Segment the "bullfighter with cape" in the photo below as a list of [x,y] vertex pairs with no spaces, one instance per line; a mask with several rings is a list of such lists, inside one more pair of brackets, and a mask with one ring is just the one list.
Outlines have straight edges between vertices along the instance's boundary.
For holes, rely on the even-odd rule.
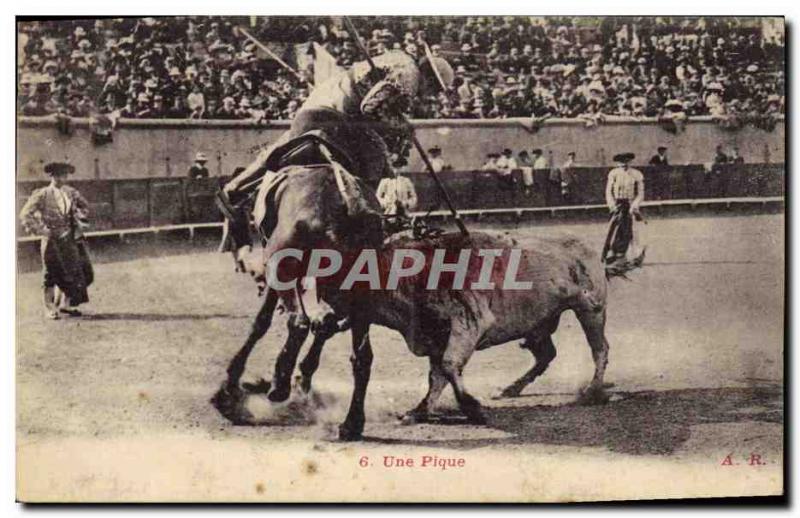
[[[54,162],[46,165],[44,170],[52,179],[49,185],[34,191],[21,210],[20,217],[23,227],[29,232],[42,236],[41,245],[41,254],[43,266],[45,316],[50,319],[59,319],[61,313],[76,317],[81,314],[76,306],[89,301],[87,288],[93,281],[93,271],[82,230],[87,226],[88,210],[88,202],[76,189],[65,184],[66,176],[74,172],[74,166],[68,163]],[[64,294],[59,308],[56,295],[56,287]]]
[[606,200],[611,216],[608,232],[601,257],[614,274],[617,269],[625,270],[635,267],[641,266],[644,256],[644,250],[632,250],[635,257],[630,263],[626,258],[630,248],[640,248],[634,233],[634,220],[643,221],[639,207],[644,199],[644,177],[640,171],[629,166],[630,162],[636,157],[633,153],[622,153],[614,156],[613,160],[619,165],[609,172],[605,194]]

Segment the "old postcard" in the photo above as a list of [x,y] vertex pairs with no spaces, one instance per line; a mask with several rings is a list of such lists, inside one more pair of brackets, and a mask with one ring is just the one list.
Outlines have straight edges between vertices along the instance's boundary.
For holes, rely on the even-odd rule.
[[242,16],[17,18],[16,496],[20,502],[570,502],[783,496],[784,490],[785,113],[787,104],[784,19],[775,17],[621,16]]

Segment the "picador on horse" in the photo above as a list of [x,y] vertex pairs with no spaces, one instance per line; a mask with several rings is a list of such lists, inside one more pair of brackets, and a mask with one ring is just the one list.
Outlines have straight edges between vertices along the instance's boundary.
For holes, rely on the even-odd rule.
[[[264,393],[270,402],[285,402],[291,394],[291,379],[301,347],[311,331],[315,332],[314,342],[300,365],[300,389],[308,395],[325,340],[345,326],[330,322],[330,316],[349,321],[353,386],[350,407],[338,433],[341,440],[360,439],[366,418],[364,409],[373,358],[369,329],[374,323],[401,332],[414,355],[430,357],[429,394],[408,416],[415,422],[426,418],[447,383],[452,386],[462,411],[472,423],[486,422],[480,404],[463,386],[462,371],[474,350],[522,338],[537,360],[535,366],[507,389],[506,394],[516,395],[544,371],[556,352],[550,339],[564,310],[574,309],[585,331],[595,363],[595,374],[586,392],[589,401],[605,401],[602,393],[608,346],[604,333],[606,283],[598,256],[576,239],[540,240],[524,257],[523,278],[539,278],[541,286],[507,291],[494,281],[488,290],[429,289],[427,283],[407,282],[390,289],[373,291],[372,281],[349,284],[332,272],[320,273],[321,263],[304,262],[304,253],[336,252],[340,272],[358,271],[359,251],[372,251],[375,262],[381,261],[386,271],[395,250],[411,248],[452,252],[511,249],[519,245],[511,238],[468,233],[434,172],[431,176],[459,226],[459,233],[387,237],[383,211],[374,192],[381,178],[393,176],[393,167],[403,165],[412,143],[432,173],[433,169],[403,116],[415,98],[451,84],[453,72],[444,60],[431,57],[419,64],[403,52],[389,52],[340,74],[317,87],[283,137],[222,189],[218,202],[228,218],[228,248],[240,258],[240,249],[251,246],[248,219],[250,205],[254,205],[253,218],[263,240],[262,271],[249,270],[257,277],[261,272],[268,277],[264,299],[247,338],[227,367],[227,377],[211,401],[221,414],[235,423],[248,424],[255,422],[247,406],[249,394]],[[241,382],[251,351],[271,327],[273,313],[280,303],[288,313],[286,342],[276,358],[272,381]],[[278,264],[284,256],[296,259]],[[484,271],[467,267],[466,272]]]
[[[255,161],[228,182],[218,194],[217,203],[226,218],[226,228],[222,251],[232,251],[239,267],[243,269],[242,251],[252,246],[249,228],[249,213],[252,208],[257,229],[268,216],[266,207],[270,193],[282,180],[281,170],[292,170],[287,166],[304,166],[336,162],[353,175],[361,179],[374,191],[382,178],[394,176],[394,168],[405,166],[411,146],[412,129],[405,116],[418,97],[436,93],[436,88],[451,87],[454,75],[452,69],[444,59],[430,56],[419,62],[402,51],[390,51],[372,59],[373,67],[367,62],[360,62],[316,86],[292,122],[290,129],[277,141],[259,154]],[[267,221],[266,227],[274,226],[274,222]]]

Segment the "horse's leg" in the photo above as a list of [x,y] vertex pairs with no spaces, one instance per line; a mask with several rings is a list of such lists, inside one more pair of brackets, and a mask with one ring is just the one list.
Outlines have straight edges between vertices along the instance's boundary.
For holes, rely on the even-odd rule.
[[294,370],[299,352],[309,333],[309,328],[304,325],[298,325],[297,320],[297,315],[292,315],[287,321],[288,336],[284,346],[277,357],[273,377],[272,390],[268,395],[268,399],[274,402],[281,402],[286,400],[290,396],[291,390],[291,376]]
[[339,428],[339,438],[344,441],[357,440],[362,436],[365,420],[364,407],[367,388],[369,381],[373,355],[369,338],[369,323],[360,318],[353,316],[357,320],[353,322],[352,329],[353,350],[351,358],[354,380],[354,387],[349,410],[344,422]]
[[301,373],[300,388],[305,393],[309,393],[311,389],[312,378],[318,368],[323,347],[330,336],[322,334],[315,334],[313,342],[309,350],[302,361],[299,368]]
[[535,362],[533,367],[522,376],[504,389],[501,393],[501,397],[516,397],[530,384],[534,382],[536,378],[544,373],[553,359],[556,357],[556,350],[552,340],[552,336],[548,334],[544,337],[540,336],[527,337],[522,347],[527,349],[533,354]]
[[430,356],[429,361],[430,365],[429,376],[429,388],[426,395],[415,408],[406,414],[402,420],[403,424],[412,424],[426,421],[430,413],[434,408],[437,401],[448,382],[442,369],[442,358]]
[[228,376],[225,386],[229,391],[234,392],[239,391],[239,382],[249,356],[257,342],[261,339],[271,326],[272,316],[278,300],[278,293],[272,289],[268,290],[263,304],[252,326],[251,332],[244,344],[231,361],[227,369]]
[[580,395],[578,400],[580,404],[590,405],[603,404],[607,402],[609,398],[604,389],[604,376],[608,358],[609,345],[604,333],[606,318],[605,310],[597,312],[593,311],[584,311],[576,312],[577,317],[583,329],[592,352],[595,368],[594,376],[590,384]]
[[444,376],[453,388],[458,403],[461,410],[471,423],[484,424],[487,420],[479,401],[469,394],[464,385],[462,376],[463,368],[473,353],[477,344],[478,336],[469,330],[465,324],[455,321],[444,353],[442,358],[441,367]]
[[211,400],[211,402],[223,416],[235,423],[247,422],[246,411],[242,406],[244,402],[243,391],[239,385],[247,360],[255,345],[264,335],[270,327],[273,313],[277,303],[278,295],[274,290],[268,290],[265,300],[253,324],[250,334],[242,347],[232,359],[227,369],[227,379]]

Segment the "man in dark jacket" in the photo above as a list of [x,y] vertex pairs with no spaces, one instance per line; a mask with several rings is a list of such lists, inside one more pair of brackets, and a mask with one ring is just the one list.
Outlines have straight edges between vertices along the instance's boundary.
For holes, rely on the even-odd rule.
[[205,165],[208,160],[205,154],[201,152],[198,152],[195,157],[195,161],[190,168],[188,175],[191,180],[202,178],[209,178],[209,172]]
[[652,156],[649,162],[650,165],[659,166],[668,166],[667,150],[668,148],[664,146],[659,146],[657,149],[657,154]]

